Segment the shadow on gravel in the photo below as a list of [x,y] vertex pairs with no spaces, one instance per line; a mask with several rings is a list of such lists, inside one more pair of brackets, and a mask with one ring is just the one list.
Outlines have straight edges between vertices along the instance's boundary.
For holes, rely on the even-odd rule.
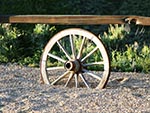
[[136,75],[130,74],[125,74],[123,78],[121,75],[121,77],[117,75],[116,78],[114,75],[111,79],[111,76],[110,79],[107,85],[107,88],[113,88],[113,89],[115,88],[124,87],[132,89],[136,89],[141,88],[146,89],[150,88],[150,75],[142,74],[134,74]]

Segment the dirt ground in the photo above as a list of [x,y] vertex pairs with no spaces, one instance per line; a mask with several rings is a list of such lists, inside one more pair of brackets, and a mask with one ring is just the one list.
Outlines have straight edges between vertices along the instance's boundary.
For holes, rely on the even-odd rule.
[[96,89],[78,88],[71,88],[60,86],[55,86],[40,84],[40,75],[39,68],[32,68],[20,66],[14,64],[0,65],[0,66],[0,113],[58,113],[150,113],[150,74],[134,73],[112,72],[108,83],[106,88],[101,90]]

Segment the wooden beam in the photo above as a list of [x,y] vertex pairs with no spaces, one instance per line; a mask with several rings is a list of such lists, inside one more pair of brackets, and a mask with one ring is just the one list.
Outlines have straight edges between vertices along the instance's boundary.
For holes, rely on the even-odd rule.
[[108,24],[124,24],[128,22],[129,23],[134,23],[140,25],[150,25],[150,17],[137,16],[131,15],[98,15],[0,15],[0,23],[34,23],[51,24],[69,25],[91,25]]

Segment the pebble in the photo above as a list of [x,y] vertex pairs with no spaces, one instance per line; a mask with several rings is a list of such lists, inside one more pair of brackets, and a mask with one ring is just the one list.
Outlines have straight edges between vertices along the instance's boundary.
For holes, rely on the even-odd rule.
[[1,64],[0,67],[0,113],[18,113],[22,112],[27,113],[81,113],[127,113],[131,112],[134,113],[146,113],[150,112],[150,74],[134,73],[112,72],[108,83],[106,88],[101,90],[96,89],[76,88],[70,88],[61,86],[53,86],[44,84],[40,84],[40,73],[39,68],[33,68],[22,66],[15,64]]

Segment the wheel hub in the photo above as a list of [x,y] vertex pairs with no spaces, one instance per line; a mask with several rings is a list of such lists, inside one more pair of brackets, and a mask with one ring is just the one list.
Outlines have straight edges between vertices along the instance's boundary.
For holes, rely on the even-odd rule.
[[76,73],[80,72],[82,67],[80,61],[78,60],[70,60],[72,61],[67,61],[64,66],[66,70],[67,69],[69,71],[74,71]]

